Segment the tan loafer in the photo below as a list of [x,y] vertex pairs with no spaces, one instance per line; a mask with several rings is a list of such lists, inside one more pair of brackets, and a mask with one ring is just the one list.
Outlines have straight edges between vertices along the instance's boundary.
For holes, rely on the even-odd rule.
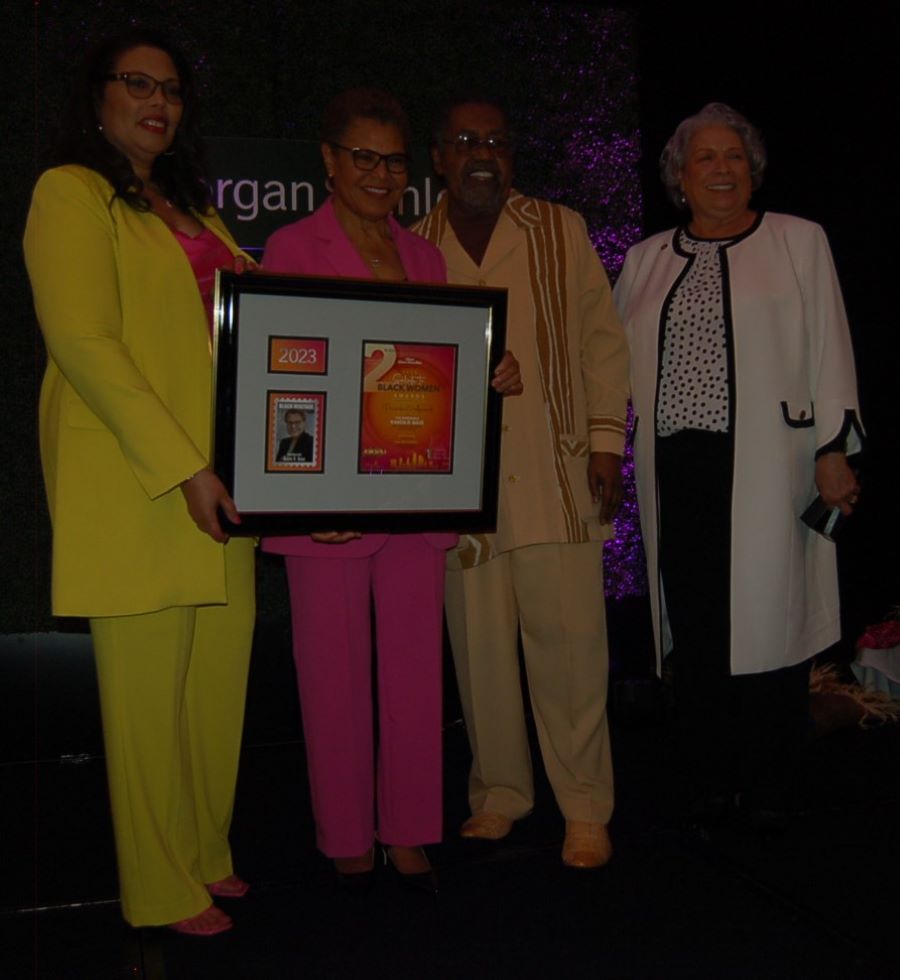
[[562,851],[562,860],[565,865],[575,868],[598,868],[606,864],[612,856],[612,844],[605,825],[596,822],[582,821],[567,821],[565,838]]
[[460,836],[467,839],[499,840],[507,836],[512,828],[513,821],[507,817],[499,813],[491,811],[481,811],[474,814],[464,822],[460,830]]

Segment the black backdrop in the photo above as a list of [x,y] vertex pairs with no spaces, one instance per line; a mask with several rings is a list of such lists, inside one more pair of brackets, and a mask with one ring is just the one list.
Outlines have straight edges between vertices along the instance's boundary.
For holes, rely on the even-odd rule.
[[863,416],[869,438],[863,466],[864,496],[839,548],[846,654],[864,623],[877,621],[900,601],[900,529],[898,495],[900,441],[898,380],[897,246],[893,238],[900,199],[893,148],[898,116],[897,49],[900,27],[898,5],[791,2],[730,5],[697,4],[641,5],[638,36],[640,118],[644,147],[641,177],[645,193],[645,231],[655,231],[672,224],[672,210],[665,200],[654,168],[658,153],[679,120],[708,101],[724,101],[740,109],[764,131],[770,158],[766,180],[756,199],[768,209],[797,214],[823,224],[829,236],[847,304],[856,357]]
[[[351,83],[379,83],[401,94],[420,133],[443,89],[464,83],[503,93],[513,102],[553,100],[555,77],[534,78],[501,41],[526,8],[554,6],[508,2],[444,3],[261,0],[254,5],[223,0],[169,0],[130,4],[15,1],[7,7],[0,51],[7,69],[6,186],[0,207],[0,232],[3,236],[3,359],[0,508],[4,526],[0,599],[0,633],[54,629],[49,612],[49,535],[36,457],[35,407],[43,362],[21,260],[20,239],[30,192],[64,99],[66,78],[87,37],[134,19],[174,27],[209,64],[209,84],[226,95],[207,118],[206,130],[217,135],[311,138],[326,98]],[[831,6],[804,3],[728,6],[634,4],[625,9],[620,24],[638,63],[638,115],[644,150],[641,168],[646,233],[671,225],[676,220],[659,187],[654,160],[677,121],[712,99],[730,102],[764,129],[771,165],[759,202],[764,206],[803,215],[826,225],[848,301],[869,440],[864,501],[841,549],[846,612],[851,631],[900,601],[896,487],[897,318],[888,259],[895,250],[890,234],[896,213],[897,179],[892,147],[898,115],[894,69],[897,14],[883,5]],[[584,44],[572,38],[573,59],[585,58]],[[426,68],[409,54],[424,51]]]

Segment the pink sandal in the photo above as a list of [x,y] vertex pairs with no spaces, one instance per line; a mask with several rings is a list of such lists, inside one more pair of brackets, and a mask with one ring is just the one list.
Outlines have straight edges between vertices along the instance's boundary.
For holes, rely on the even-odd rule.
[[167,928],[180,934],[192,936],[212,936],[230,930],[233,925],[232,919],[224,912],[212,904],[211,906],[194,916],[168,924]]
[[240,878],[236,874],[232,874],[227,877],[219,881],[207,884],[206,887],[210,895],[220,898],[240,898],[246,895],[250,887],[248,883]]

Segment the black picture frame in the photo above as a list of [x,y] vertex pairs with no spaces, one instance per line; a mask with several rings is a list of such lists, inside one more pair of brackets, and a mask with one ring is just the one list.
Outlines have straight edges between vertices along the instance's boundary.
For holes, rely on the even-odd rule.
[[[401,532],[485,532],[496,528],[502,401],[489,382],[505,350],[507,298],[506,289],[219,271],[216,284],[214,350],[213,467],[236,502],[242,522],[234,525],[220,514],[223,526],[231,535],[299,535],[318,531]],[[296,436],[307,416],[316,430],[308,436]],[[289,414],[294,440],[288,438],[284,414]],[[388,374],[382,360],[392,358]]]

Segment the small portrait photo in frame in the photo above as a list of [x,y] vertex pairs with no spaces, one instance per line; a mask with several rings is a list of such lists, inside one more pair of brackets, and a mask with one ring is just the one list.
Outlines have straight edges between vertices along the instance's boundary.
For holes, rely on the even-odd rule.
[[266,473],[321,473],[324,467],[324,422],[326,393],[317,392],[267,391]]

